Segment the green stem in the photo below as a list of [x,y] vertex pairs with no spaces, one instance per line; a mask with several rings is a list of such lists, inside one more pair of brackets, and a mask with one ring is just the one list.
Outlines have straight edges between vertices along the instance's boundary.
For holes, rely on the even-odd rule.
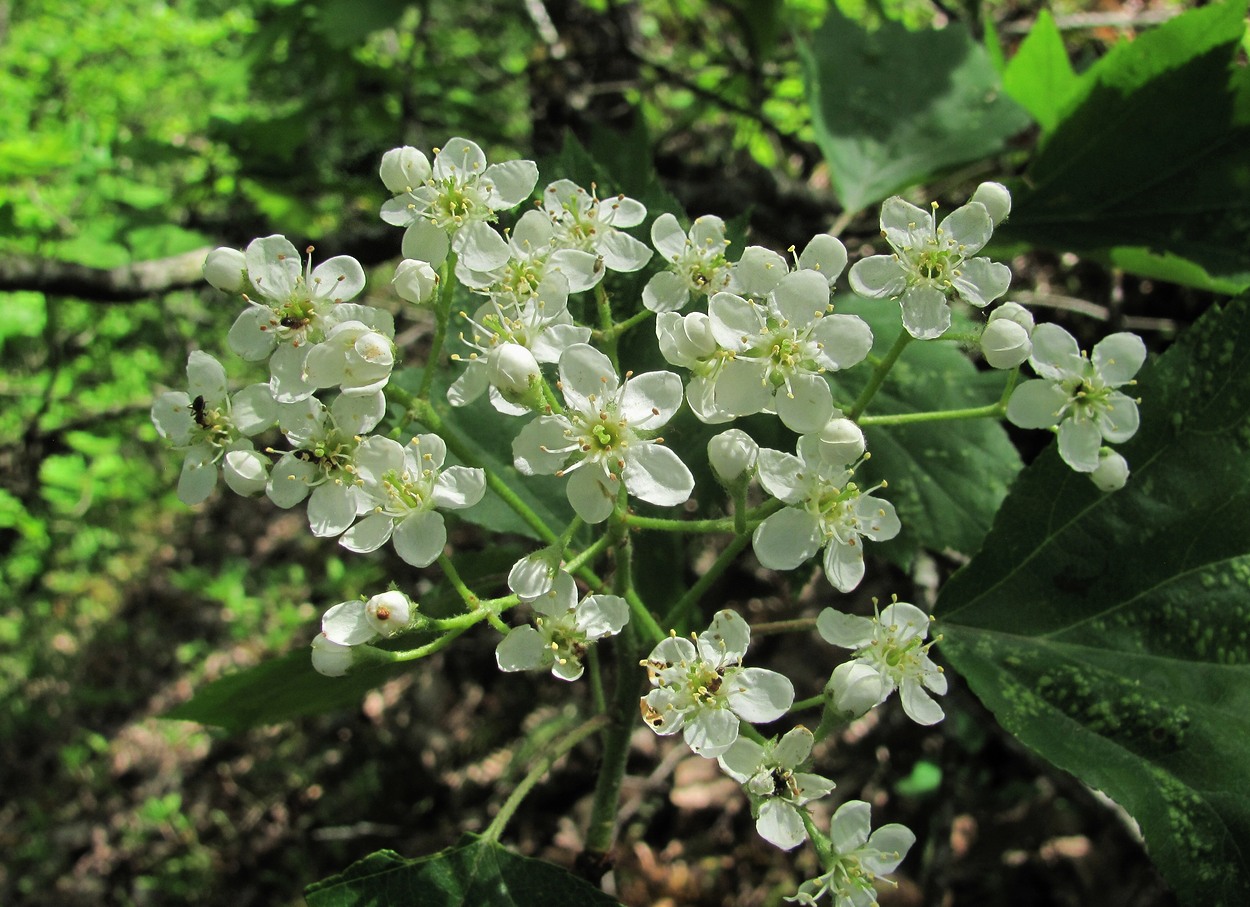
[[610,724],[605,732],[602,760],[586,836],[586,852],[581,862],[587,867],[606,868],[607,858],[614,836],[621,782],[624,775],[633,730],[640,716],[638,701],[642,691],[643,675],[638,666],[639,655],[633,623],[615,638],[615,687],[609,715]]
[[858,420],[861,415],[881,386],[886,376],[913,338],[907,331],[903,330],[887,354],[876,366],[869,382],[851,408],[845,415],[852,420]]
[[481,614],[497,630],[506,635],[511,630],[499,617],[493,609],[485,606],[483,601],[470,589],[460,576],[451,559],[444,554],[439,554],[438,562],[448,580],[460,596],[472,614]]
[[498,813],[482,834],[482,839],[497,843],[507,824],[523,800],[550,769],[556,760],[608,724],[607,716],[599,715],[586,722],[555,743],[550,748],[517,786],[502,806]]
[[433,307],[435,314],[435,332],[417,396],[421,399],[428,400],[433,378],[445,340],[451,313],[451,304],[454,293],[454,279],[455,254],[450,252],[441,269],[438,294]]
[[857,422],[861,426],[903,425],[929,422],[984,418],[1001,418],[1005,413],[1005,405],[1000,402],[984,406],[950,410],[861,417]]
[[614,341],[631,328],[655,316],[655,313],[647,309],[643,309],[628,318],[605,329],[592,332],[592,339],[604,342]]
[[824,693],[816,696],[796,702],[790,708],[789,713],[794,713],[822,706],[826,700]]
[[617,373],[620,372],[617,347],[617,334],[613,332],[614,324],[610,302],[607,292],[601,281],[595,287],[595,296],[600,325],[600,333],[603,352],[607,355]]

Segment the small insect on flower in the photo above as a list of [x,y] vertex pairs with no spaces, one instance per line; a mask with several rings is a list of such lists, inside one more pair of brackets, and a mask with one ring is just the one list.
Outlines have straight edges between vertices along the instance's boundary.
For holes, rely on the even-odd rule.
[[206,403],[204,395],[197,395],[191,402],[190,407],[196,424],[203,428],[209,428],[210,424],[206,414]]

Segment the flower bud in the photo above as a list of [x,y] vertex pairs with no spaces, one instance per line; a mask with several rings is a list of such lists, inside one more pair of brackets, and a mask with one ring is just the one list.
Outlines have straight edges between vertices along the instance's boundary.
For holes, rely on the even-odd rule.
[[388,151],[384,154],[379,171],[382,180],[386,187],[394,194],[404,193],[423,184],[430,178],[432,171],[430,163],[424,153],[410,145]]
[[315,638],[311,645],[312,650],[311,657],[312,665],[317,672],[326,676],[335,677],[344,676],[353,664],[354,654],[351,647],[332,642],[322,633]]
[[819,433],[819,445],[821,458],[830,465],[847,466],[859,459],[865,453],[866,443],[862,431],[857,424],[850,419],[835,417],[829,421]]
[[826,687],[826,693],[832,696],[835,707],[841,712],[857,717],[861,716],[880,703],[890,692],[880,673],[872,667],[859,660],[852,660],[839,665],[834,671]]
[[1127,462],[1124,457],[1117,452],[1104,449],[1099,451],[1099,461],[1097,467],[1089,475],[1094,484],[1103,492],[1112,492],[1124,487],[1130,472]]
[[405,629],[409,622],[411,614],[411,603],[408,597],[398,590],[376,595],[369,599],[364,608],[365,617],[370,627],[382,636],[391,636]]
[[412,259],[404,259],[397,267],[392,283],[396,292],[401,298],[419,305],[428,304],[433,298],[439,283],[439,276],[428,262]]
[[711,438],[708,444],[709,461],[717,477],[727,485],[735,483],[745,474],[754,468],[759,452],[759,445],[748,435],[739,429],[730,429]]
[[1022,327],[1031,336],[1035,326],[1035,322],[1031,313],[1022,305],[1012,302],[1004,302],[992,311],[988,317],[987,322],[992,322],[1004,318],[1014,322]]
[[1005,317],[990,321],[983,332],[981,339],[982,352],[988,364],[995,368],[1002,369],[1014,368],[1027,360],[1033,350],[1029,332],[1017,322]]
[[1010,193],[1005,186],[996,182],[984,182],[978,186],[970,201],[980,203],[986,208],[995,227],[1008,217],[1011,210],[1011,198]]
[[376,331],[367,331],[356,338],[353,348],[357,356],[369,364],[382,367],[392,367],[394,360],[394,345],[388,337]]
[[491,349],[487,356],[488,380],[510,401],[523,397],[529,393],[532,383],[542,376],[540,368],[533,354],[528,348],[516,343],[503,343]]
[[214,287],[225,292],[234,293],[241,292],[246,282],[246,263],[244,254],[241,250],[220,246],[209,253],[203,265],[203,273],[206,280]]
[[535,600],[552,589],[558,568],[558,552],[547,547],[518,560],[510,570],[507,582],[510,589],[521,598],[527,600]]

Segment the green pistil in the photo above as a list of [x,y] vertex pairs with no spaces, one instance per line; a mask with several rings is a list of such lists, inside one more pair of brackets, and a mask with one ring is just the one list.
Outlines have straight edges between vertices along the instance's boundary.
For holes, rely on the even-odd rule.
[[[407,481],[398,472],[391,470],[384,474],[382,478],[382,483],[387,489],[391,498],[400,504],[404,509],[413,510],[422,509],[426,497],[424,483],[418,484]],[[420,478],[425,479],[425,474]]]

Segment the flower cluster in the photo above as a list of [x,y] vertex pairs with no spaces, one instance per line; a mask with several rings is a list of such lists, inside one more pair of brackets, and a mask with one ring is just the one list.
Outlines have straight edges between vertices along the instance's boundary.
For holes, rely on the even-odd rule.
[[[478,144],[456,136],[430,156],[407,145],[384,155],[378,175],[391,196],[379,209],[383,221],[405,229],[391,287],[400,299],[427,308],[436,322],[428,370],[445,354],[459,369],[450,385],[436,384],[427,369],[416,392],[389,383],[400,357],[392,312],[360,301],[366,274],[348,255],[315,264],[282,236],[259,237],[243,249],[216,248],[204,263],[206,279],[246,303],[226,339],[241,359],[268,365],[269,381],[231,392],[224,367],[205,352],[190,353],[187,390],[162,393],[151,410],[158,432],[186,456],[177,492],[188,504],[205,500],[221,474],[230,488],[289,509],[305,503],[311,532],[362,555],[390,545],[400,560],[420,570],[437,564],[466,610],[450,617],[431,618],[399,589],[329,607],[312,644],[311,663],[322,674],[339,677],[365,661],[414,658],[385,640],[409,630],[441,634],[434,649],[478,623],[496,628],[495,662],[503,672],[546,671],[567,682],[589,675],[598,700],[604,691],[593,647],[607,639],[637,659],[635,636],[651,634],[641,715],[656,735],[677,736],[743,786],[760,837],[787,851],[812,837],[825,870],[788,900],[811,905],[828,893],[837,907],[874,904],[874,881],[897,868],[915,837],[899,824],[871,831],[868,803],[850,800],[836,811],[826,838],[808,806],[836,787],[812,766],[817,736],[800,724],[769,738],[753,728],[814,704],[826,706],[820,732],[885,702],[897,690],[906,715],[925,726],[941,720],[946,677],[930,657],[929,616],[899,600],[869,619],[826,608],[815,621],[820,636],[853,655],[833,669],[823,695],[795,704],[795,685],[779,671],[743,665],[752,630],[740,612],[718,609],[704,633],[666,637],[634,585],[633,532],[734,533],[730,556],[750,545],[760,566],[794,571],[816,557],[831,588],[849,594],[865,579],[865,544],[893,539],[904,529],[891,501],[855,480],[876,426],[891,425],[890,414],[863,415],[910,339],[953,338],[979,351],[990,368],[1008,370],[1009,401],[975,410],[1057,433],[1060,457],[1106,490],[1125,484],[1128,464],[1105,444],[1126,441],[1138,427],[1137,403],[1124,393],[1146,357],[1144,343],[1132,334],[1114,334],[1084,354],[1070,335],[1011,301],[980,314],[1009,291],[1011,270],[981,254],[1012,206],[1006,187],[988,182],[944,219],[897,196],[883,203],[879,225],[890,252],[861,258],[847,272],[851,291],[866,299],[898,301],[903,331],[888,353],[874,349],[874,331],[834,291],[849,261],[842,241],[821,233],[787,256],[757,245],[737,251],[721,218],[653,214],[637,199],[558,179],[541,188],[533,161],[490,163]],[[509,506],[546,546],[514,561],[503,597],[479,596],[445,555],[448,512],[468,511],[484,501],[488,484],[498,494],[468,516],[486,524],[492,507]],[[517,475],[557,478],[576,518],[556,527],[512,486]],[[501,415],[495,448],[483,455],[456,429],[462,409],[485,397]],[[622,360],[649,361],[626,333],[641,325],[672,370],[629,371]],[[678,451],[697,437],[716,481],[693,502],[699,468]],[[634,513],[638,503],[713,513],[708,520]],[[687,621],[711,580],[700,580],[671,610]],[[1013,386],[1025,361],[1038,377]],[[709,569],[714,580],[731,560],[719,556]],[[256,440],[265,432],[287,448],[279,451]],[[865,364],[865,381],[839,374]],[[708,428],[748,419],[709,438]]]

